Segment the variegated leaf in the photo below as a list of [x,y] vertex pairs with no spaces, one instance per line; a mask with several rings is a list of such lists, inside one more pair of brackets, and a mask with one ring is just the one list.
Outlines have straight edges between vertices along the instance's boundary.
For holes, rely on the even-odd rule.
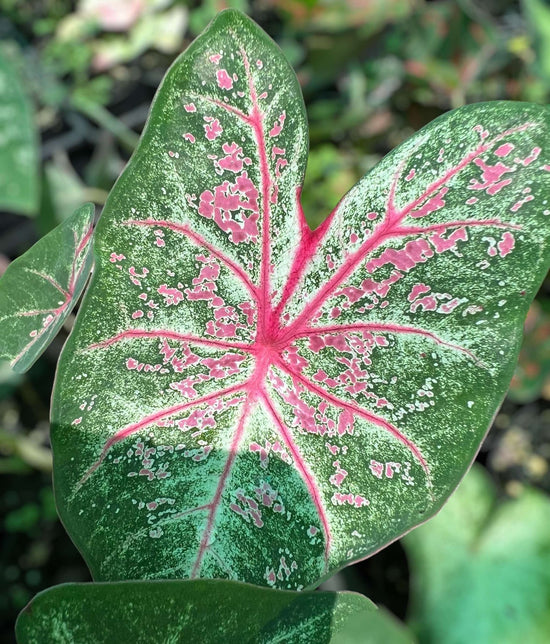
[[312,233],[298,204],[307,147],[305,112],[296,79],[276,46],[241,13],[222,13],[173,66],[159,91],[141,144],[110,197],[97,230],[97,269],[73,333],[61,359],[54,399],[52,433],[57,497],[62,518],[97,579],[184,577],[226,577],[286,588],[308,588],[346,564],[368,556],[438,511],[472,460],[510,381],[527,308],[548,266],[548,110],[521,103],[480,104],[460,109],[436,120],[390,154],[347,195],[325,223]]
[[12,368],[17,372],[22,373],[28,370],[40,356],[57,334],[66,318],[71,313],[87,282],[92,266],[93,259],[91,254],[94,212],[94,204],[86,204],[76,210],[67,220],[41,239],[28,251],[9,265],[0,281],[0,359],[9,360]]

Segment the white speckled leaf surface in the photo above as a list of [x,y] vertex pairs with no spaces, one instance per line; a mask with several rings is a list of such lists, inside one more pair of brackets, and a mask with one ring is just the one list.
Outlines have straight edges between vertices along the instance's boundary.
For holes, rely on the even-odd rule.
[[223,12],[173,65],[159,91],[138,150],[112,192],[97,229],[96,272],[59,367],[52,417],[56,496],[63,521],[98,580],[179,577],[224,577],[293,590],[312,586],[342,566],[368,556],[436,512],[452,492],[472,460],[509,383],[517,355],[524,315],[548,267],[548,109],[523,103],[477,104],[441,116],[385,158],[347,195],[323,225],[312,233],[298,204],[308,145],[304,106],[296,78],[277,47],[254,23],[236,11]]
[[61,224],[42,238],[25,253],[10,264],[0,280],[0,359],[8,360],[12,369],[20,374],[27,371],[41,355],[58,333],[62,325],[75,306],[87,283],[93,265],[92,243],[94,212],[94,204],[84,204]]

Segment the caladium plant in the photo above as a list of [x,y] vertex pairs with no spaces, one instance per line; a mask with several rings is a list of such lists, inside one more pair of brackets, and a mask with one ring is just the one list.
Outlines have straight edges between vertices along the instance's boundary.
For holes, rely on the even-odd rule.
[[174,64],[160,87],[138,149],[112,191],[94,235],[95,271],[58,367],[52,412],[55,488],[60,515],[97,581],[181,578],[225,578],[285,589],[311,588],[343,566],[370,555],[434,514],[451,494],[472,461],[512,376],[527,308],[548,269],[549,109],[525,103],[494,102],[465,107],[441,116],[387,156],[349,192],[319,228],[310,230],[299,203],[308,147],[304,104],[296,77],[277,46],[255,24],[238,11],[223,11]]
[[322,226],[311,231],[299,205],[308,144],[305,111],[296,77],[276,45],[247,17],[230,10],[221,14],[171,67],[157,95],[139,147],[111,193],[95,234],[96,269],[73,331],[61,357],[53,400],[52,423],[56,495],[62,520],[98,580],[219,577],[290,589],[310,588],[341,567],[369,555],[437,512],[470,464],[511,379],[527,307],[548,268],[549,112],[542,106],[501,102],[468,106],[440,117],[388,155],[344,197]]

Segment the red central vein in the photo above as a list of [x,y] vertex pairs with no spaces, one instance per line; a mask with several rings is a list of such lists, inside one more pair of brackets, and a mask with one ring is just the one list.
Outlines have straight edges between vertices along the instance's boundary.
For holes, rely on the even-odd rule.
[[[271,321],[270,288],[270,264],[271,248],[270,221],[271,209],[270,194],[273,183],[268,164],[263,118],[263,114],[259,106],[258,97],[250,67],[250,63],[245,50],[241,46],[240,51],[244,65],[252,106],[251,113],[247,114],[235,107],[212,97],[192,94],[188,95],[205,100],[238,117],[252,128],[258,151],[260,168],[262,201],[263,208],[262,217],[262,252],[259,295],[254,285],[250,284],[259,305],[258,320],[259,324],[258,335],[262,338],[267,337]],[[243,281],[249,277],[243,271],[239,271],[239,275]]]
[[253,297],[258,301],[258,293],[257,288],[252,282],[246,272],[237,264],[218,249],[193,230],[187,224],[179,224],[164,220],[145,219],[143,220],[128,220],[122,223],[125,225],[150,226],[155,226],[167,228],[175,232],[181,233],[198,245],[207,249],[210,253],[216,257],[240,279],[247,288]]
[[444,340],[432,332],[412,326],[400,325],[392,323],[378,323],[374,322],[372,323],[325,326],[304,328],[303,330],[294,334],[293,338],[304,337],[319,334],[335,333],[356,332],[368,331],[369,332],[383,332],[393,334],[402,334],[419,335],[430,339],[438,344],[463,353],[469,357],[478,364],[483,365],[482,361],[471,351],[462,346]]
[[43,279],[49,283],[61,293],[65,298],[71,298],[71,293],[64,289],[53,277],[42,272],[34,269],[24,268],[28,272],[34,274]]
[[[400,237],[410,233],[398,226],[404,219],[427,199],[481,155],[489,150],[505,137],[515,133],[524,131],[536,125],[532,123],[526,123],[522,125],[508,129],[487,142],[479,145],[456,165],[450,169],[438,179],[431,183],[421,195],[406,205],[400,210],[395,208],[394,201],[397,185],[404,167],[404,161],[400,164],[392,180],[386,206],[386,213],[382,222],[373,230],[372,234],[357,251],[351,254],[346,261],[306,307],[290,326],[289,330],[299,329],[305,320],[311,319],[320,306],[326,301],[335,288],[344,282],[368,253],[380,246],[385,239],[392,237]],[[297,287],[299,279],[294,279],[292,292]],[[328,229],[328,221],[323,228],[323,235]],[[287,293],[287,300],[293,293]],[[301,275],[306,268],[303,265]],[[315,254],[310,252],[310,259]],[[318,244],[322,235],[316,240]],[[335,214],[336,208],[331,215]]]
[[294,292],[306,268],[313,257],[321,240],[328,228],[328,219],[316,229],[312,231],[307,223],[300,200],[301,189],[299,187],[296,192],[296,199],[298,214],[300,221],[300,242],[294,256],[293,262],[290,269],[288,278],[285,285],[279,302],[273,312],[271,327],[272,332],[276,331],[277,323],[286,304]]
[[150,330],[136,329],[128,329],[117,334],[107,339],[95,343],[86,347],[86,350],[104,348],[112,345],[127,339],[138,339],[142,338],[161,339],[167,339],[218,348],[234,349],[252,352],[254,345],[243,343],[238,343],[228,342],[221,340],[204,338],[182,333],[175,332],[163,329]]
[[247,381],[207,395],[157,411],[134,423],[118,431],[107,440],[98,459],[87,471],[78,484],[77,489],[81,487],[98,468],[104,460],[111,447],[128,437],[156,422],[176,414],[189,408],[198,405],[210,402],[218,398],[243,390],[247,387],[248,381]]
[[91,224],[82,238],[75,251],[75,259],[80,255],[82,251],[86,246],[91,237],[92,237],[94,228],[93,229],[93,224]]
[[261,299],[258,317],[259,325],[259,337],[263,339],[266,335],[269,326],[271,310],[270,299],[270,280],[271,248],[270,219],[271,215],[270,194],[272,183],[267,156],[263,118],[263,114],[259,106],[257,94],[250,68],[250,64],[245,49],[240,49],[246,74],[252,105],[252,109],[249,120],[253,130],[259,155],[263,212],[262,213],[262,250],[260,284]]
[[396,427],[391,423],[375,413],[367,411],[352,404],[344,401],[328,392],[321,387],[315,384],[294,370],[282,360],[277,360],[277,365],[292,377],[292,379],[300,382],[310,391],[314,393],[335,405],[351,412],[356,415],[361,417],[386,430],[410,451],[423,468],[428,481],[428,484],[431,488],[431,481],[429,468],[425,459],[417,446]]
[[75,252],[72,263],[69,281],[69,291],[73,296],[75,283],[80,276],[83,266],[81,268],[77,276],[76,273],[76,264],[80,255],[87,245],[93,234],[93,224],[89,226],[79,243],[77,241],[75,232]]
[[328,517],[321,498],[321,493],[288,429],[283,421],[275,409],[264,389],[260,394],[264,403],[269,411],[278,428],[281,435],[293,458],[295,465],[300,473],[307,487],[316,509],[317,513],[322,524],[325,537],[325,547],[324,551],[325,561],[325,567],[327,567],[331,544],[331,535]]
[[209,543],[211,537],[215,519],[220,505],[221,497],[238,452],[240,444],[244,434],[246,419],[255,400],[249,396],[246,399],[241,416],[230,446],[228,455],[213,498],[211,502],[206,526],[201,539],[197,556],[190,574],[191,579],[195,578],[199,574],[203,558]]

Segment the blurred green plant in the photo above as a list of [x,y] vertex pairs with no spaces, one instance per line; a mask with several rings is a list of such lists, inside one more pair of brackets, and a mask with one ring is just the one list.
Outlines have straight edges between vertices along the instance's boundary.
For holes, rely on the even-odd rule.
[[547,526],[550,513],[550,497],[532,488],[522,488],[515,499],[499,500],[493,484],[483,468],[474,467],[460,485],[456,493],[434,519],[402,539],[410,561],[412,600],[410,622],[421,642],[443,644],[486,644],[490,643],[513,644],[524,642],[531,644],[547,644],[550,631],[550,533]]
[[530,36],[532,40],[532,45],[535,55],[530,57],[537,73],[546,80],[550,80],[550,5],[543,0],[522,0]]
[[17,48],[9,43],[1,43],[0,54],[0,208],[28,215],[36,214],[39,196],[38,159],[38,142],[33,115],[32,105],[20,74],[20,66],[21,62]]
[[525,336],[518,362],[508,395],[513,402],[524,404],[533,401],[541,396],[548,400],[550,396],[550,302],[544,301],[544,307],[536,300],[531,307],[525,323]]

